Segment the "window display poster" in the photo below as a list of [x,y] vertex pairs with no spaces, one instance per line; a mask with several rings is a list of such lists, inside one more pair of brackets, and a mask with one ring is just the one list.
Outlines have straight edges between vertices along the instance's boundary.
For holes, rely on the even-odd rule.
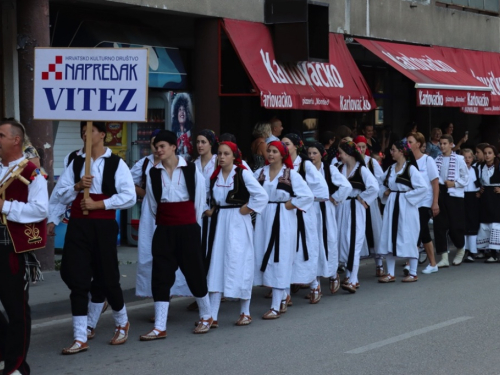
[[106,122],[106,132],[105,145],[111,149],[113,153],[121,157],[126,162],[127,144],[127,127],[125,122]]
[[171,111],[171,117],[172,131],[177,135],[177,154],[183,157],[187,160],[191,160],[192,156],[193,146],[191,137],[194,130],[194,113],[193,106],[190,94],[186,93],[175,93],[170,93]]

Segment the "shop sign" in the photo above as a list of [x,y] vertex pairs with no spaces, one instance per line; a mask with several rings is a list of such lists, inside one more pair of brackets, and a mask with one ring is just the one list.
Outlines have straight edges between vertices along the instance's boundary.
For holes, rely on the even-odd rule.
[[447,106],[488,107],[490,104],[490,93],[482,91],[469,91],[455,90],[419,89],[417,97],[417,105],[422,106],[434,106],[438,107]]
[[35,48],[34,90],[34,118],[52,120],[114,121],[147,121],[148,56],[148,50],[144,48],[128,48],[124,49],[108,48]]

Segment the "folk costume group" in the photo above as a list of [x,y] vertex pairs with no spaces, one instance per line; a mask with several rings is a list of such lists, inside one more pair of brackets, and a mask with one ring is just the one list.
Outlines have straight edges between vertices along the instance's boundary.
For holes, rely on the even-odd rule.
[[[340,288],[352,294],[359,288],[358,272],[361,257],[374,257],[378,282],[394,283],[396,258],[408,259],[408,272],[403,282],[417,282],[418,244],[422,243],[429,256],[429,264],[423,273],[430,273],[448,265],[447,236],[458,249],[452,264],[460,264],[464,258],[487,248],[493,258],[500,249],[500,164],[495,147],[487,145],[483,150],[484,162],[474,165],[471,157],[452,153],[453,138],[444,134],[440,141],[442,153],[435,161],[418,151],[425,140],[419,132],[391,145],[391,155],[395,163],[383,172],[376,161],[365,154],[367,143],[364,137],[340,142],[336,160],[325,162],[326,150],[322,144],[313,141],[304,154],[304,144],[298,135],[290,134],[268,143],[266,165],[252,172],[244,161],[233,136],[219,143],[211,130],[199,131],[196,142],[199,157],[193,164],[177,154],[177,136],[169,130],[156,131],[151,136],[152,155],[138,161],[131,170],[103,144],[107,130],[104,123],[94,122],[92,127],[90,176],[85,174],[85,147],[67,156],[64,169],[49,202],[45,177],[22,153],[24,129],[18,122],[1,122],[0,127],[0,184],[2,221],[0,225],[0,298],[8,319],[0,313],[0,364],[6,374],[30,374],[26,361],[31,325],[28,298],[29,282],[39,279],[38,264],[32,251],[45,245],[46,227],[50,235],[61,213],[70,205],[71,214],[65,239],[60,275],[69,288],[73,323],[73,342],[61,352],[72,355],[89,349],[88,340],[93,339],[99,317],[109,304],[115,323],[110,345],[124,344],[128,338],[130,325],[121,287],[117,253],[118,226],[115,220],[116,210],[129,208],[142,198],[142,212],[140,220],[136,294],[154,299],[154,326],[140,337],[141,342],[166,338],[169,304],[172,296],[194,296],[200,314],[193,333],[202,334],[218,326],[218,313],[223,297],[240,299],[240,313],[235,325],[244,326],[251,324],[250,302],[254,285],[270,287],[271,304],[263,319],[279,319],[291,304],[290,285],[307,285],[310,291],[307,297],[312,305],[318,303],[322,296],[320,277],[328,278],[330,293],[336,293]],[[433,217],[437,253],[443,255],[437,265],[427,222]],[[338,272],[339,266],[346,266],[346,276],[341,283]],[[8,178],[17,171],[25,179]],[[81,123],[81,135],[85,134],[87,124]],[[89,199],[84,197],[84,189],[90,189]]]

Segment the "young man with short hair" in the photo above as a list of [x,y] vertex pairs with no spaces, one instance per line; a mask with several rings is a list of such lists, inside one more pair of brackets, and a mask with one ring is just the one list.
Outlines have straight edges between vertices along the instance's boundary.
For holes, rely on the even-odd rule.
[[141,342],[166,338],[167,319],[170,297],[170,290],[174,283],[176,269],[180,268],[199,307],[200,319],[194,331],[195,334],[201,334],[209,331],[213,323],[207,285],[206,272],[204,264],[204,253],[201,246],[201,218],[206,208],[206,194],[205,179],[194,163],[188,162],[180,156],[176,155],[177,138],[174,132],[163,130],[155,136],[154,143],[161,162],[151,168],[147,180],[146,192],[152,213],[156,218],[156,229],[154,233],[152,244],[153,265],[152,272],[152,292],[155,305],[155,323],[153,329],[140,337]]
[[[129,168],[121,158],[112,154],[111,150],[103,145],[106,132],[105,122],[94,122],[92,131],[91,176],[85,175],[85,154],[75,157],[59,180],[60,185],[55,194],[59,203],[68,204],[72,202],[71,213],[66,235],[61,266],[61,277],[71,291],[70,295],[73,319],[74,343],[70,346],[63,349],[62,354],[74,354],[88,349],[87,338],[88,314],[88,295],[91,290],[92,279],[104,292],[99,301],[93,294],[92,302],[102,309],[105,297],[112,309],[115,326],[115,333],[109,344],[117,346],[126,342],[130,325],[119,281],[120,277],[116,245],[119,228],[115,218],[117,209],[126,209],[134,205],[136,200],[135,188]],[[85,200],[83,192],[85,188],[90,188],[90,197]],[[81,132],[87,131],[85,125]]]
[[442,254],[441,261],[436,265],[440,268],[449,267],[448,255],[447,234],[457,249],[456,255],[453,261],[453,265],[461,265],[465,253],[464,249],[465,241],[465,220],[464,189],[468,182],[468,171],[465,163],[462,157],[452,152],[453,146],[453,136],[444,134],[440,138],[440,146],[442,153],[435,160],[439,175],[439,196],[438,203],[440,211],[438,215],[433,218],[434,234],[437,254]]
[[279,137],[280,137],[283,130],[283,128],[282,121],[276,117],[274,117],[270,120],[271,128],[271,134],[266,140],[267,144],[273,141],[280,141]]

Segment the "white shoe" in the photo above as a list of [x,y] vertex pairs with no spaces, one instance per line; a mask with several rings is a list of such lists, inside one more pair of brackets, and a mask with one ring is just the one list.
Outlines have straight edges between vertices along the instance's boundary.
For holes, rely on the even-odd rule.
[[463,248],[458,250],[454,258],[453,263],[454,266],[457,266],[461,264],[463,260],[465,254],[465,250]]
[[17,370],[15,370],[15,371],[10,374],[12,375],[23,375]]
[[438,265],[434,266],[434,267],[429,264],[428,264],[426,268],[420,272],[424,273],[422,274],[429,274],[438,272]]
[[440,262],[437,263],[437,267],[440,268],[444,268],[449,267],[448,253],[443,253]]
[[5,366],[5,362],[4,361],[0,361],[0,371],[3,371]]

